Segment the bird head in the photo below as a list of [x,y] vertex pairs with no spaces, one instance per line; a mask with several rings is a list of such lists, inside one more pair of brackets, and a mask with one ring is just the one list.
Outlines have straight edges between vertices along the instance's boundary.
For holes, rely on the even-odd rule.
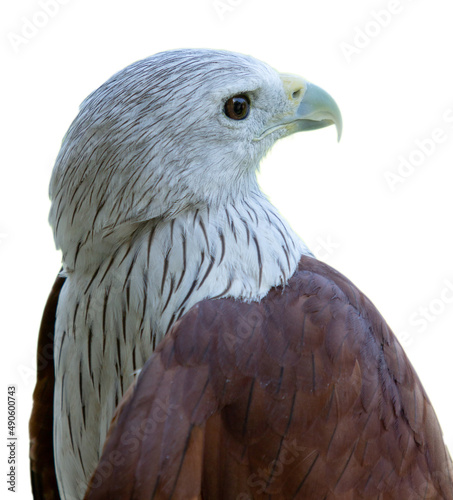
[[257,188],[256,171],[262,158],[277,139],[299,131],[310,130],[336,124],[339,137],[341,133],[341,116],[337,105],[327,93],[300,77],[279,73],[268,65],[249,56],[223,51],[203,49],[184,49],[160,53],[132,64],[112,77],[82,103],[79,113],[64,138],[51,179],[50,192],[52,203],[50,218],[57,245],[66,256],[75,248],[113,233],[123,239],[136,225],[153,219],[172,218],[183,211],[207,206],[218,207]]

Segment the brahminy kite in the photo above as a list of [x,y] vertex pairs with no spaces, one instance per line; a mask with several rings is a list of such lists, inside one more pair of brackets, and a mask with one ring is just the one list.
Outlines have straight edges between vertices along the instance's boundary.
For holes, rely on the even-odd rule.
[[64,139],[50,181],[51,220],[56,246],[62,251],[63,265],[44,311],[37,356],[53,353],[51,363],[40,363],[31,422],[31,471],[35,498],[57,499],[369,499],[453,499],[452,465],[434,410],[403,349],[375,307],[351,282],[327,265],[318,261],[262,192],[255,177],[261,160],[278,138],[335,124],[340,137],[342,124],[339,108],[327,93],[301,77],[281,73],[252,57],[224,51],[183,49],[160,53],[126,67],[86,98]]

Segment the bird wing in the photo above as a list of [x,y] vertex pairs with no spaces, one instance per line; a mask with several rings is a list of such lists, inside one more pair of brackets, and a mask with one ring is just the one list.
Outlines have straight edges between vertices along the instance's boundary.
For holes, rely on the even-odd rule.
[[253,498],[340,499],[377,498],[384,499],[453,498],[452,465],[435,413],[415,372],[398,341],[371,302],[349,281],[330,267],[309,257],[303,257],[298,270],[285,287],[274,288],[261,302],[247,303],[230,299],[206,300],[196,305],[174,326],[145,365],[135,385],[127,393],[112,422],[100,462],[90,482],[86,499],[126,498],[143,499],[227,499],[244,500]]
[[53,352],[54,346],[54,331],[57,305],[60,292],[66,278],[58,276],[55,281],[49,296],[44,310],[39,333],[37,353],[37,380],[33,395],[33,408],[29,424],[30,446],[30,466],[32,489],[34,498],[40,500],[59,500],[59,496],[54,464],[53,437],[53,405],[54,385],[55,381]]

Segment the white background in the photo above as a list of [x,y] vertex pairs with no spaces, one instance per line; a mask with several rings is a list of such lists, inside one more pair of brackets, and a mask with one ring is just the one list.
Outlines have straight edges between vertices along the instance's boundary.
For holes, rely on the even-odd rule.
[[[110,76],[132,62],[162,50],[181,47],[206,47],[227,49],[251,54],[281,71],[300,74],[327,90],[336,99],[343,113],[344,135],[339,145],[333,128],[293,136],[278,143],[262,165],[261,184],[278,208],[318,256],[348,276],[372,299],[402,341],[437,411],[449,448],[453,449],[452,361],[453,309],[453,259],[453,239],[451,230],[453,139],[452,9],[445,3],[422,0],[353,0],[307,1],[219,0],[123,1],[51,0],[53,15],[45,15],[45,1],[25,0],[13,3],[3,12],[0,48],[2,52],[0,226],[2,382],[4,409],[0,408],[0,434],[6,443],[6,385],[13,383],[18,385],[19,498],[30,498],[27,425],[34,382],[35,346],[43,306],[60,264],[47,221],[49,206],[47,191],[51,170],[62,138],[83,99]],[[392,190],[385,177],[387,171],[397,175],[402,156],[416,165],[407,167]],[[6,466],[6,450],[2,443],[2,469]],[[425,307],[430,320],[422,320]],[[2,497],[6,478],[1,478]],[[434,136],[438,143],[426,141]]]

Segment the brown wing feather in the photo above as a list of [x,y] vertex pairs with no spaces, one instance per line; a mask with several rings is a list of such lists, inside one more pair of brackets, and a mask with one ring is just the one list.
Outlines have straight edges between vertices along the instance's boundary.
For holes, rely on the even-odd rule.
[[40,500],[59,500],[60,497],[58,491],[54,465],[53,440],[53,407],[54,381],[54,362],[53,358],[55,318],[59,294],[66,278],[57,277],[49,296],[45,307],[39,333],[37,352],[37,380],[33,395],[33,408],[29,424],[30,444],[30,465],[32,489],[34,498]]
[[189,311],[174,327],[144,367],[135,386],[115,418],[98,467],[91,481],[86,498],[91,500],[111,498],[156,499],[357,499],[453,499],[452,466],[435,414],[419,380],[397,340],[370,301],[344,277],[326,265],[308,257],[303,257],[298,271],[285,288],[275,288],[259,303],[246,303],[228,299],[203,301]]

